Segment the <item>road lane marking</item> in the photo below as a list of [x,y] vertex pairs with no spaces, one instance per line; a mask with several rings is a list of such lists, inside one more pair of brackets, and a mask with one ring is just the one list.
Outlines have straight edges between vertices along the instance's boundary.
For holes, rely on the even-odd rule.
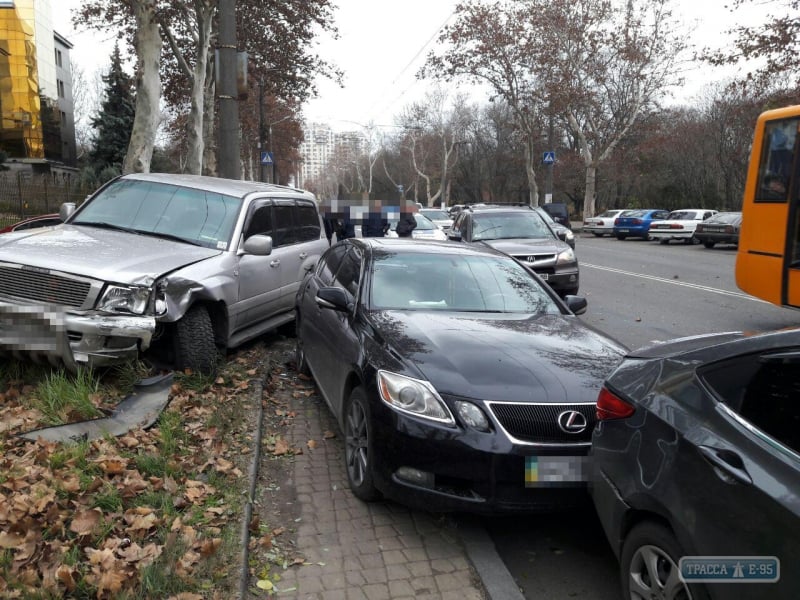
[[587,267],[640,278],[699,290],[736,298],[759,302],[760,303],[770,304],[770,303],[750,295],[738,292],[734,292],[697,284],[683,282],[678,280],[665,278],[622,270],[614,268],[580,262],[580,267]]

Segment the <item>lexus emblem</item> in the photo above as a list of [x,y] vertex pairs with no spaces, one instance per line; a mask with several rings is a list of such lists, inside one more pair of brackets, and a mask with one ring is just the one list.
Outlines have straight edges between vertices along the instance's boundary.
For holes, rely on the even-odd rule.
[[578,411],[571,410],[569,411],[564,411],[558,415],[557,422],[560,429],[566,433],[571,434],[579,434],[586,430],[588,423],[586,417]]

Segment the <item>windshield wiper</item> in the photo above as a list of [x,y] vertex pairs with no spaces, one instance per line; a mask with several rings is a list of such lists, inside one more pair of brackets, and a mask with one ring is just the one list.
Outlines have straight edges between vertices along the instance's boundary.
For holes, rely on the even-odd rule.
[[152,236],[173,241],[176,241],[202,247],[206,247],[204,245],[196,241],[171,234],[168,233],[138,230],[133,230],[140,234]]
[[73,225],[83,225],[114,230],[121,231],[134,234],[141,234],[141,232],[135,229],[130,228],[106,222],[80,221],[70,223]]

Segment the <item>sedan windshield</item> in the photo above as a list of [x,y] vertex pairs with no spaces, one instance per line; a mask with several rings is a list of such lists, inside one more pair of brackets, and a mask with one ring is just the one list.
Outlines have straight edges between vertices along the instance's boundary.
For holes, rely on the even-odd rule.
[[70,223],[76,225],[92,225],[179,240],[214,249],[227,249],[241,206],[241,199],[212,192],[166,184],[132,180],[120,180],[108,186],[86,204]]
[[425,210],[420,213],[429,219],[444,220],[450,220],[450,215],[446,211],[440,210]]
[[474,217],[472,241],[522,238],[526,239],[535,238],[553,238],[553,234],[544,221],[534,212],[527,213],[521,212],[498,214],[485,214]]
[[549,295],[527,270],[516,262],[502,257],[440,254],[404,253],[376,257],[373,264],[371,282],[371,305],[375,309],[432,310],[467,312],[499,312],[560,314],[560,309]]

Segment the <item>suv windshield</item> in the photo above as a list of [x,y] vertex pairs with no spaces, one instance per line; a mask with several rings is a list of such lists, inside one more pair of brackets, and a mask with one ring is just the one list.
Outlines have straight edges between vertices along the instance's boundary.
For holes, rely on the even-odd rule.
[[224,250],[229,247],[231,234],[240,211],[242,199],[213,192],[167,184],[133,180],[120,180],[111,184],[87,203],[70,223],[76,225],[97,225],[122,229],[141,234],[176,238],[205,247]]
[[430,219],[450,220],[450,214],[442,210],[425,210],[420,212],[426,217]]
[[514,212],[495,214],[476,214],[473,218],[473,241],[522,238],[526,239],[533,238],[554,238],[553,233],[539,215],[533,212],[518,211]]

